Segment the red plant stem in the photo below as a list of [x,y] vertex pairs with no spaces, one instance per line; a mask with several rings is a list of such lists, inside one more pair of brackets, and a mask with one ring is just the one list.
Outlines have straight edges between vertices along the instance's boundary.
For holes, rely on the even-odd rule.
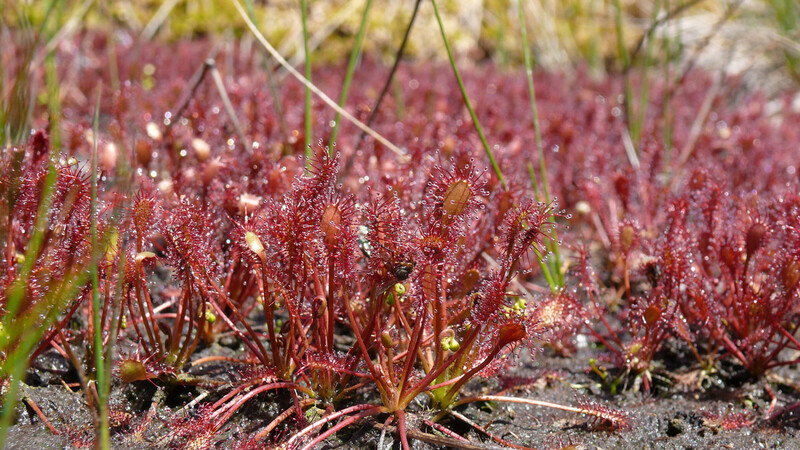
[[300,390],[308,395],[313,395],[313,392],[309,389],[294,383],[284,382],[277,383],[272,383],[260,386],[257,388],[240,397],[233,400],[230,404],[219,410],[212,413],[211,417],[213,418],[220,414],[222,411],[226,411],[217,422],[220,426],[226,422],[234,412],[250,399],[257,395],[267,391],[285,388],[290,389]]
[[[191,338],[192,332],[195,327],[196,322],[204,323],[206,320],[206,302],[202,302],[201,312],[199,310],[199,319],[195,317],[194,304],[191,300],[193,294],[191,284],[188,284],[188,291],[189,307],[188,314],[189,320],[188,329],[184,337],[183,343],[180,348],[176,360],[178,365],[183,365],[183,361],[188,360],[191,354],[198,344],[203,334],[199,323],[197,325],[197,330],[194,338]],[[182,330],[178,329],[179,333]]]
[[407,384],[419,346],[419,339],[424,329],[426,313],[425,308],[423,307],[418,310],[408,347],[406,348],[407,353],[403,371],[400,381],[400,397],[402,397],[404,393],[408,388]]
[[778,400],[777,396],[775,395],[773,391],[770,387],[768,382],[765,382],[764,386],[767,393],[771,399],[769,406],[765,414],[767,418],[771,417],[773,413]]
[[150,355],[152,354],[139,328],[137,321],[134,317],[133,311],[131,307],[131,303],[130,299],[131,293],[129,288],[128,290],[128,294],[126,298],[126,302],[128,306],[128,311],[131,318],[131,321],[139,340],[138,342],[144,347],[145,354]]
[[[366,325],[361,335],[367,337],[371,336],[373,327],[377,322],[377,317],[382,305],[378,300],[377,295],[373,290],[370,303],[371,312],[369,321]],[[358,359],[353,359],[350,368],[352,371],[358,363]],[[356,347],[354,347],[347,353],[354,355],[357,351]],[[350,304],[350,299],[345,299],[344,302],[348,308]],[[353,317],[349,317],[351,323],[355,323]],[[347,380],[343,380],[345,385]]]
[[398,421],[398,433],[400,437],[403,450],[410,450],[406,428],[406,424],[405,411],[402,409],[398,409],[396,413]]
[[357,322],[355,319],[350,302],[344,302],[350,323],[362,352],[363,359],[367,365],[370,372],[377,383],[380,391],[384,400],[388,400],[392,391],[376,368],[372,362],[367,348]]
[[[293,332],[289,333],[290,343],[287,348],[294,349],[294,338],[299,335],[302,347],[299,351],[289,351],[285,352],[287,356],[286,359],[286,366],[288,366],[291,359],[298,359],[310,346],[306,337],[306,331],[301,322],[299,317],[292,315],[291,314],[290,319],[294,325]],[[299,362],[297,365],[300,366]]]
[[400,305],[400,302],[396,300],[394,305],[395,315],[403,327],[407,335],[410,336],[412,332],[411,327]]
[[335,314],[335,302],[334,298],[335,292],[334,290],[335,270],[333,258],[330,258],[328,279],[329,285],[328,290],[327,311],[328,315],[327,334],[327,340],[328,350],[332,351],[334,347],[334,336]]
[[254,333],[251,334],[256,341],[258,347],[251,342],[235,325],[225,313],[216,301],[209,294],[201,284],[198,284],[200,290],[204,297],[207,297],[213,308],[234,334],[236,334],[262,363],[268,366],[271,364],[267,355]]
[[[273,430],[281,423],[289,417],[295,412],[296,406],[293,405],[292,407],[288,408],[279,415],[263,429],[259,431],[256,435],[254,439],[257,442],[263,439]],[[304,399],[299,401],[299,406],[304,409],[307,406],[313,405],[317,401],[314,399]]]
[[144,270],[140,262],[139,264],[139,269],[140,273],[139,282],[142,283],[143,288],[142,290],[146,305],[147,305],[147,314],[143,310],[142,312],[145,317],[150,317],[151,322],[150,326],[156,341],[153,346],[157,349],[159,355],[163,355],[164,351],[163,345],[160,338],[158,325],[153,306],[149,289],[147,286]]
[[[394,356],[393,345],[389,345],[386,349],[387,371],[390,380],[394,383],[398,382],[395,377],[394,366]],[[382,351],[380,354],[383,355]]]
[[[217,283],[213,281],[204,268],[200,268],[200,269],[206,280],[216,292],[218,296],[226,302],[228,306],[237,318],[240,321],[254,341],[261,353],[263,358],[267,359],[267,353],[257,336],[246,320],[241,314],[237,307],[233,304],[225,293],[221,291],[221,290]],[[223,319],[227,318],[224,313],[209,295],[208,297],[212,301],[212,305],[216,305],[216,309],[223,317]],[[274,325],[272,321],[267,321],[267,324],[272,330],[274,336]],[[206,291],[203,287],[203,283],[198,283],[198,287],[200,287],[201,291]],[[277,350],[273,348],[273,354],[276,354]],[[232,329],[239,330],[235,327],[232,327]]]
[[271,295],[267,296],[266,289],[268,278],[266,268],[266,258],[262,256],[261,265],[262,283],[259,283],[260,294],[262,298],[268,331],[269,340],[272,353],[272,358],[273,362],[276,366],[278,373],[283,373],[283,363],[279,353],[280,348],[274,328],[274,300]]
[[451,430],[447,428],[428,419],[424,419],[424,423],[429,426],[450,437],[459,441],[467,443],[471,443],[470,441],[462,436]]
[[25,403],[33,409],[36,414],[49,430],[55,435],[59,435],[62,433],[57,430],[47,418],[35,402],[31,398],[26,396],[24,399]]
[[225,410],[230,406],[222,408],[222,406],[226,403],[231,399],[235,397],[248,388],[257,383],[258,382],[250,380],[244,384],[238,386],[230,391],[221,398],[211,405],[211,409],[214,410],[214,414],[212,414],[212,417],[221,413],[221,411]]
[[419,394],[429,386],[431,382],[447,369],[452,366],[453,362],[457,360],[469,346],[471,346],[472,342],[477,339],[480,328],[475,326],[465,340],[466,345],[463,346],[440,365],[427,374],[424,378],[417,383],[413,390],[408,393],[403,392],[399,403],[404,407]]
[[[598,316],[604,325],[610,336],[617,345],[620,348],[624,347],[621,340],[605,318],[603,308],[600,307],[599,302],[593,291],[595,286],[587,272],[587,264],[586,260],[587,256],[583,251],[581,257],[582,261],[581,280],[586,287],[586,291],[596,312],[596,316]],[[589,325],[588,320],[584,320],[591,333],[602,342],[605,346],[619,355],[621,354],[619,350],[613,346],[607,345],[607,342],[593,329]]]
[[208,356],[196,359],[189,365],[192,367],[211,362],[220,361],[229,362],[237,364],[242,364],[248,362],[246,361],[235,358],[217,355],[215,356]]
[[501,445],[521,450],[534,450],[531,448],[517,445],[503,439],[491,433],[487,430],[465,416],[455,411],[449,411],[449,414],[455,417],[479,431]]
[[53,328],[41,342],[38,348],[33,352],[29,358],[29,362],[34,361],[38,355],[46,349],[48,344],[52,342],[59,330],[64,328],[71,319],[75,312],[82,302],[80,301],[75,301],[63,319],[53,327]]
[[778,323],[773,320],[773,327],[775,328],[782,334],[800,351],[800,342],[796,341],[798,340],[782,326]]
[[458,393],[465,383],[471,379],[481,370],[492,361],[505,345],[501,346],[499,342],[494,345],[491,351],[481,363],[474,367],[462,376],[459,379],[448,391],[443,400],[444,405],[449,404]]
[[314,448],[318,444],[331,435],[365,417],[376,415],[383,412],[377,409],[372,410],[367,410],[346,418],[336,425],[316,437],[310,442],[304,446],[303,446],[301,450],[308,450]]
[[178,356],[177,360],[181,366],[186,362],[193,353],[203,336],[199,328],[193,339],[189,341],[190,334],[187,334],[185,340],[184,344]]
[[[623,347],[621,340],[614,330],[610,325],[606,319],[603,309],[599,305],[599,303],[595,295],[589,290],[588,290],[590,298],[596,310],[596,314],[601,320],[613,341],[617,344],[620,348]],[[618,350],[611,346],[606,345],[610,350],[614,351],[618,354],[620,354],[619,350]],[[596,337],[598,334],[594,333]]]
[[[57,343],[51,340],[50,345],[65,359],[69,359],[69,357],[63,347],[62,347]],[[63,378],[61,381],[62,381],[63,384]]]
[[[350,392],[355,391],[363,387],[368,385],[371,381],[364,381],[345,388],[341,390],[338,396],[334,399],[333,403],[335,403],[342,398],[344,398],[344,394]],[[364,374],[363,377],[369,379],[367,380],[372,380],[371,376]]]
[[[338,418],[357,411],[367,412],[371,413],[364,416],[389,412],[385,407],[369,404],[359,404],[334,412],[327,416],[309,425],[295,434],[286,444],[286,448],[292,448],[293,444],[298,441],[301,437],[318,428]],[[347,424],[353,423],[356,420],[350,420],[355,416],[352,416],[345,420],[348,420]]]
[[457,377],[428,387],[427,390],[431,391],[447,386],[451,385],[457,382],[462,379],[464,375],[462,375]]
[[730,340],[728,336],[724,335],[722,337],[722,341],[728,351],[732,353],[735,357],[741,361],[744,366],[749,366],[749,361],[746,357],[734,343]]
[[191,283],[191,279],[188,273],[188,269],[184,269],[182,274],[184,279],[184,288],[181,293],[181,298],[178,304],[176,318],[170,338],[170,345],[169,350],[170,354],[174,355],[178,352],[178,348],[184,323],[187,306],[187,303],[191,301],[189,297],[189,291]]
[[[135,296],[139,307],[140,315],[150,342],[156,355],[161,356],[163,353],[161,346],[153,311],[149,296],[149,291],[146,286],[146,279],[143,270],[141,261],[135,261],[137,276],[134,280],[134,284]],[[149,308],[145,308],[142,298],[143,296],[142,291],[144,290]],[[150,314],[150,319],[148,319],[148,311]],[[152,320],[152,325],[149,321]]]

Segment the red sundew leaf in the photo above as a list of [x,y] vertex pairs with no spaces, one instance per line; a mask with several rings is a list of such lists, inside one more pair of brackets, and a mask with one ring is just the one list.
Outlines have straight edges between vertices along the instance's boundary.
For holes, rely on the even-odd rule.
[[434,164],[429,173],[429,189],[425,197],[425,201],[433,217],[441,221],[444,227],[450,227],[456,219],[466,217],[479,206],[478,197],[488,197],[488,192],[485,188],[487,183],[486,176],[487,171],[476,168],[474,158],[463,164],[457,164],[455,159],[451,157],[449,167],[445,168],[441,160]]
[[510,302],[507,298],[506,293],[509,283],[500,273],[493,271],[482,281],[472,311],[471,317],[475,323],[486,323],[493,319],[497,314],[501,313],[503,308],[509,306]]
[[544,237],[544,231],[548,226],[552,226],[549,221],[554,212],[555,203],[548,204],[538,203],[526,198],[519,206],[513,208],[508,212],[500,229],[500,248],[503,256],[502,263],[508,270],[519,260],[527,259],[529,253],[538,250],[541,255],[543,251],[542,241]]
[[576,394],[576,401],[583,413],[592,417],[591,426],[596,427],[606,427],[616,428],[621,431],[632,427],[630,415],[622,410],[609,407],[593,401],[582,395]]

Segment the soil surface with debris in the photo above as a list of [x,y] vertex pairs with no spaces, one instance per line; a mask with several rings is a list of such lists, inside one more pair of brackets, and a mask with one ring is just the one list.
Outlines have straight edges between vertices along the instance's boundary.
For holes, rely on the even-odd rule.
[[[600,355],[599,351],[583,346],[569,359],[550,355],[522,356],[519,364],[506,375],[484,382],[472,382],[464,395],[499,394],[575,406],[577,396],[585,395],[597,403],[620,410],[628,415],[630,427],[619,430],[592,422],[591,418],[553,409],[512,403],[482,402],[458,407],[456,411],[497,437],[517,445],[543,449],[572,448],[678,448],[685,449],[728,448],[732,449],[781,448],[800,448],[800,411],[791,408],[800,398],[795,368],[790,366],[774,372],[768,378],[777,403],[770,412],[771,398],[764,381],[756,382],[734,368],[728,373],[724,368],[715,373],[661,371],[654,373],[652,389],[649,395],[634,389],[641,380],[631,379],[627,390],[617,396],[607,393],[599,376],[588,367],[575,364]],[[34,368],[30,370],[23,396],[33,401],[61,434],[56,436],[46,428],[26,401],[19,406],[17,422],[10,431],[6,449],[78,448],[92,444],[91,417],[78,387],[73,393],[58,380],[73,381],[66,362],[54,351],[38,357]],[[193,415],[191,400],[199,396],[202,388],[166,388],[163,402],[167,407],[158,408],[147,424],[142,423],[158,389],[148,380],[112,389],[112,410],[129,413],[128,420],[117,429],[113,441],[113,448],[170,448],[169,424],[177,414]],[[412,448],[421,449],[458,447],[463,448],[504,448],[473,427],[454,417],[445,418],[440,424],[471,442],[461,442],[418,424],[436,415],[425,408],[425,397],[420,395],[408,414]],[[234,448],[281,411],[276,396],[261,396],[241,409],[215,438],[214,448]],[[375,448],[399,448],[399,440],[394,438],[391,425],[384,427],[379,418],[365,420],[328,439],[322,448],[358,449]],[[222,364],[204,367],[202,376],[223,380],[237,368]],[[663,360],[684,358],[679,349],[667,349]],[[369,401],[371,392],[360,392],[362,401]],[[215,352],[236,350],[216,346]]]

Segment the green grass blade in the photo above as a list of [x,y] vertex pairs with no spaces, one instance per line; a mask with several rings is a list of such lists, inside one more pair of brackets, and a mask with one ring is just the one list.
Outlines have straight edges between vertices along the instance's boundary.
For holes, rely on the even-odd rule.
[[536,145],[539,162],[540,175],[542,182],[544,201],[549,200],[549,190],[546,172],[546,165],[541,135],[540,122],[539,122],[534,81],[533,78],[532,61],[530,47],[527,34],[527,29],[522,6],[521,0],[517,0],[518,14],[520,25],[523,49],[523,56],[530,99],[533,124],[534,128]]
[[[525,20],[521,1],[517,0],[517,4],[523,47],[523,53],[531,107],[537,150],[539,161],[540,176],[543,194],[539,201],[547,202],[550,198],[546,168],[536,99],[536,94],[532,68],[532,61]],[[553,293],[563,287],[564,283],[561,271],[561,260],[556,231],[553,224],[549,238],[544,245],[552,256],[545,263],[537,251],[537,256],[544,275]],[[528,163],[528,168],[535,194],[539,198],[539,191],[537,179],[532,164]],[[550,221],[555,224],[555,220],[551,217]]]
[[[344,108],[349,92],[350,86],[355,69],[356,64],[363,45],[363,39],[365,34],[368,16],[372,4],[372,0],[367,0],[356,37],[356,41],[349,58],[348,65],[339,100],[339,106]],[[328,151],[333,152],[332,146],[335,144],[340,124],[340,114],[336,113],[334,120],[334,126],[330,138],[331,149]]]
[[[305,90],[305,117],[304,121],[305,127],[305,144],[307,160],[307,166],[310,162],[310,159],[313,154],[311,147],[313,136],[313,112],[312,93],[310,88],[306,85]],[[307,25],[307,0],[300,0],[304,56],[305,78],[312,83],[312,62],[308,44],[309,40]]]
[[431,0],[433,5],[436,18],[451,66],[453,70],[464,101],[485,151],[489,159],[495,174],[499,180],[503,189],[506,188],[505,180],[483,132],[475,112],[468,97],[463,81],[459,72],[450,46],[446,35],[437,4],[435,0]]
[[108,399],[103,388],[107,382],[106,378],[103,345],[103,325],[101,321],[101,312],[103,308],[100,298],[98,264],[101,250],[98,244],[97,227],[97,150],[99,138],[99,112],[102,93],[102,85],[98,85],[98,90],[93,121],[93,137],[91,167],[90,235],[93,260],[89,267],[92,291],[92,304],[94,339],[94,362],[98,389],[99,429],[95,430],[100,447],[104,449],[110,449],[110,437],[108,415]]
[[[289,137],[289,133],[283,108],[283,96],[276,83],[276,76],[274,76],[274,63],[271,57],[267,56],[264,61],[265,70],[267,74],[268,87],[273,99],[273,105],[284,138],[284,142],[288,142]],[[244,0],[246,11],[249,18],[254,24],[256,20],[255,11],[252,0]]]
[[622,6],[620,0],[614,0],[614,14],[618,54],[622,64],[624,75],[625,116],[629,133],[633,142],[638,142],[639,133],[634,127],[634,108],[633,89],[629,73],[631,64],[631,57],[625,42],[624,30],[622,16]]

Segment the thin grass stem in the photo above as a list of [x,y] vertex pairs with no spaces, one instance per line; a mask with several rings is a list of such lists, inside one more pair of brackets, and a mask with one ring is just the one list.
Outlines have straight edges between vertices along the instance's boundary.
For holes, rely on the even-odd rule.
[[500,168],[496,160],[480,125],[479,121],[468,97],[463,81],[459,72],[448,40],[444,28],[438,6],[435,0],[431,0],[439,27],[450,63],[458,84],[464,101],[480,139],[495,174],[500,182],[502,189],[506,189],[506,183]]
[[[94,361],[97,383],[101,386],[106,386],[106,377],[103,347],[103,324],[101,320],[101,313],[102,307],[99,290],[99,273],[98,266],[101,250],[98,244],[97,225],[97,168],[98,164],[97,157],[97,152],[99,137],[99,112],[102,95],[102,84],[98,85],[93,122],[93,135],[91,165],[90,227],[91,246],[93,258],[89,267],[91,283],[94,342]],[[98,392],[97,418],[99,422],[95,431],[99,447],[103,449],[110,449],[110,435],[108,417],[108,400],[102,387]]]
[[[304,101],[305,109],[304,122],[305,130],[304,134],[305,142],[305,149],[307,161],[307,165],[310,163],[313,153],[311,146],[313,139],[313,102],[311,89],[306,84]],[[312,83],[312,63],[309,48],[309,38],[307,26],[307,15],[308,9],[307,0],[300,0],[300,4],[303,42],[305,78]]]
[[[343,83],[338,105],[342,108],[345,106],[349,92],[350,87],[356,64],[359,58],[363,45],[363,40],[367,26],[367,21],[373,0],[367,0],[356,37],[355,43],[350,55],[346,74]],[[333,146],[335,144],[340,124],[340,114],[336,113],[334,120],[334,125],[330,137],[330,142],[331,146],[329,153],[332,157],[333,153]]]

